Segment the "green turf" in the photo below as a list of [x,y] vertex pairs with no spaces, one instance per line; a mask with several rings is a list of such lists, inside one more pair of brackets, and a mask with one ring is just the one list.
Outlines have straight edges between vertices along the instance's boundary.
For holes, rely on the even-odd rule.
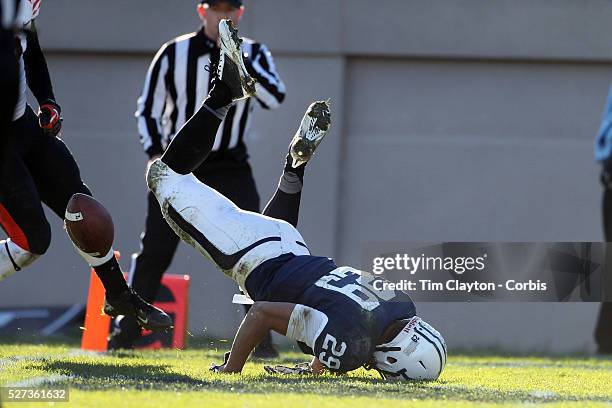
[[[240,406],[259,407],[333,407],[344,405],[355,407],[394,407],[497,406],[528,405],[545,402],[547,407],[572,406],[612,406],[612,360],[580,357],[518,357],[451,355],[445,371],[439,381],[426,383],[387,383],[380,381],[374,372],[359,370],[347,376],[297,377],[265,375],[261,362],[248,363],[243,375],[219,375],[208,372],[209,362],[221,360],[222,350],[206,349],[132,352],[109,355],[84,355],[68,345],[20,345],[0,343],[0,384],[14,385],[29,379],[53,376],[61,379],[54,385],[68,385],[70,389],[70,403],[55,406],[115,407],[195,406],[234,407]],[[303,361],[305,356],[294,352],[285,352],[277,362],[292,363]],[[27,407],[27,403],[5,404],[1,406]]]

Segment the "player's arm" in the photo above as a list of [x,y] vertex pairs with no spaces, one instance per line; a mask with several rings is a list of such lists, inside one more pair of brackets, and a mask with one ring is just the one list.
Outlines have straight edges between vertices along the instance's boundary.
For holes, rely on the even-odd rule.
[[36,98],[41,106],[45,101],[50,100],[54,101],[55,99],[47,64],[39,42],[34,21],[31,24],[31,30],[27,32],[27,47],[24,56],[25,69],[28,86]]
[[140,137],[140,141],[147,155],[152,159],[160,156],[163,152],[161,128],[162,117],[167,95],[167,89],[166,78],[169,67],[169,58],[168,54],[170,47],[174,47],[174,44],[165,44],[157,53],[149,67],[145,81],[142,93],[137,102],[137,110],[135,114],[138,122],[138,129]]
[[296,305],[291,303],[277,302],[255,302],[246,315],[236,334],[228,360],[225,365],[220,371],[228,373],[236,373],[241,371],[251,352],[271,329],[280,334],[286,335],[292,312]]
[[255,97],[264,109],[275,109],[284,101],[286,92],[285,85],[277,71],[270,51],[265,45],[261,44],[256,49],[256,54],[250,55],[245,59],[245,63],[250,75],[254,77],[257,81],[256,87],[257,92]]
[[[329,320],[325,314],[315,309],[299,304],[279,302],[256,302],[251,308],[242,323],[236,335],[229,358],[219,371],[230,373],[240,372],[251,352],[269,330],[273,330],[292,339],[312,347],[317,338]],[[319,362],[312,360],[311,369],[317,373],[321,367]]]
[[27,47],[23,56],[25,68],[26,78],[28,86],[36,98],[39,104],[39,123],[44,132],[52,136],[56,136],[61,131],[61,109],[55,99],[49,72],[47,64],[39,42],[34,21],[32,22],[31,28],[27,33]]

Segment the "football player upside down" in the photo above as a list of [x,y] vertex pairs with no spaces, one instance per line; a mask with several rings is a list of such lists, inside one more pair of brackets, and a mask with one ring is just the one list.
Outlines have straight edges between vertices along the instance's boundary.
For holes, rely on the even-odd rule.
[[312,154],[327,132],[331,123],[329,104],[323,100],[310,105],[293,140],[277,190],[261,214],[241,210],[217,191],[200,182],[190,173],[203,162],[211,150],[218,127],[233,102],[255,94],[254,81],[248,74],[243,64],[238,33],[229,19],[220,23],[221,55],[212,89],[199,110],[181,129],[161,159],[152,163],[147,172],[147,184],[158,200],[166,221],[181,238],[210,260],[226,275],[238,283],[255,303],[237,331],[231,350],[221,365],[214,365],[210,368],[215,372],[236,373],[241,371],[249,355],[269,329],[296,341],[304,352],[314,356],[310,363],[294,368],[268,368],[275,372],[347,372],[363,366],[377,370],[386,379],[415,380],[438,379],[446,363],[446,344],[441,334],[416,315],[415,305],[407,294],[399,291],[376,291],[372,287],[374,276],[349,267],[338,267],[330,258],[313,256],[296,228],[305,167]]

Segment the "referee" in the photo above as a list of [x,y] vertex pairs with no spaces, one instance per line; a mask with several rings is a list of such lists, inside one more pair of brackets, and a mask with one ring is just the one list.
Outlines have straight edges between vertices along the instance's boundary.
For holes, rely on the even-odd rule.
[[[136,114],[141,143],[150,160],[160,156],[178,131],[203,102],[211,87],[213,68],[218,61],[220,51],[217,45],[219,35],[218,26],[221,19],[240,20],[244,10],[242,0],[202,0],[196,7],[203,24],[202,28],[196,32],[180,36],[164,44],[154,58],[149,68]],[[219,191],[244,210],[259,212],[260,202],[248,160],[248,155],[244,139],[249,132],[253,110],[257,104],[266,109],[277,108],[284,99],[285,87],[275,68],[271,53],[264,44],[245,38],[242,45],[248,71],[257,81],[257,96],[237,102],[229,111],[216,136],[212,153],[202,166],[193,172],[199,180]],[[149,193],[145,230],[141,236],[141,251],[136,258],[131,280],[132,286],[145,300],[154,301],[161,284],[162,276],[169,266],[180,240],[164,220],[159,206],[153,194]],[[141,333],[135,322],[124,318],[115,322],[115,328],[109,339],[109,349],[132,348]],[[278,356],[269,334],[254,352],[255,357],[268,358]]]

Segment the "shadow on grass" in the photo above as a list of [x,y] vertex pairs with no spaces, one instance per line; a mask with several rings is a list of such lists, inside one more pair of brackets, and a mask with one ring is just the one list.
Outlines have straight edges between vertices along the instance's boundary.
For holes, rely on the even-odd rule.
[[27,333],[22,334],[4,335],[0,335],[0,345],[4,344],[11,345],[34,345],[55,346],[76,347],[80,347],[80,341],[77,337],[70,335],[65,335],[43,336],[39,334]]
[[156,365],[133,362],[129,365],[116,365],[94,362],[53,361],[39,363],[36,367],[51,372],[69,376],[70,380],[66,382],[69,387],[82,390],[109,390],[118,389],[175,391],[213,391],[266,394],[279,393],[315,393],[319,395],[379,397],[402,399],[420,399],[487,402],[533,403],[567,401],[593,401],[612,402],[608,399],[594,398],[578,398],[562,396],[552,393],[537,393],[518,391],[502,391],[480,387],[472,388],[452,384],[444,381],[403,383],[395,382],[385,382],[370,377],[325,375],[317,377],[313,376],[301,376],[297,377],[270,375],[264,375],[257,377],[243,377],[219,375],[205,380],[197,377],[175,372],[172,366],[162,364]]
[[153,365],[133,362],[129,365],[114,365],[109,363],[97,362],[54,361],[45,363],[38,368],[69,376],[71,379],[67,382],[70,387],[87,390],[121,389],[125,388],[138,389],[171,390],[184,389],[200,389],[211,384],[210,382],[172,371],[169,365],[161,364]]
[[547,349],[543,349],[527,351],[514,351],[510,352],[499,348],[491,347],[481,347],[477,349],[471,349],[453,348],[452,355],[467,357],[481,357],[524,358],[529,358],[560,359],[583,359],[612,360],[612,354],[596,354],[588,351],[564,352],[554,352]]

